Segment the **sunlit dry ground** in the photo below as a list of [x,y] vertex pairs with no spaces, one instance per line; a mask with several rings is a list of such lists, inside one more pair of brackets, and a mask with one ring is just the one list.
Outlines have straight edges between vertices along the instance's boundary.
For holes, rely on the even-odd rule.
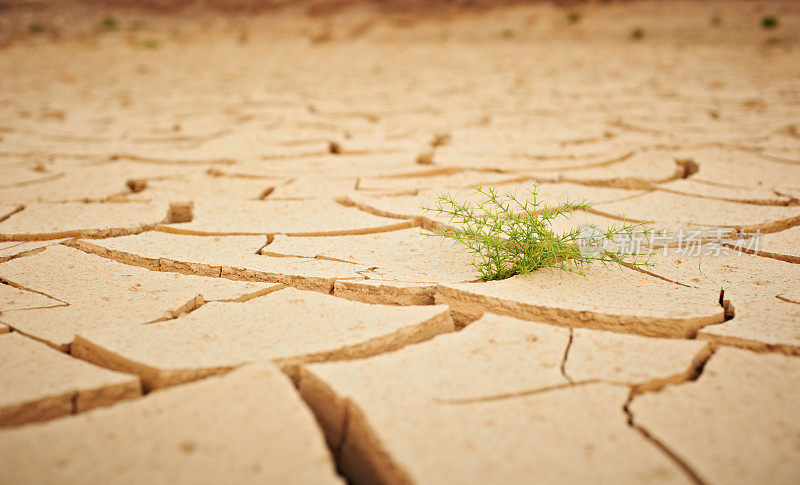
[[[800,468],[800,12],[793,2],[635,2],[561,9],[544,5],[447,16],[382,15],[361,7],[314,18],[292,9],[256,16],[195,12],[183,17],[99,10],[50,20],[26,12],[0,52],[0,288],[0,482],[337,482],[435,483],[586,482],[798,483]],[[594,210],[557,226],[648,220],[675,235],[646,271],[594,265],[582,276],[546,271],[490,283],[478,281],[470,253],[419,234],[445,221],[421,210],[442,190],[467,198],[474,183],[522,193],[536,181],[546,202],[587,198]]]

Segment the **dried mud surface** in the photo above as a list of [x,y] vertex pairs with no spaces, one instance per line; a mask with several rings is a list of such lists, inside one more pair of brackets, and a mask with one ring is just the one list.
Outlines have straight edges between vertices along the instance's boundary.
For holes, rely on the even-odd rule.
[[[541,4],[426,16],[357,4],[309,11],[292,5],[257,15],[190,10],[180,16],[99,4],[49,16],[31,5],[12,2],[0,11],[0,483],[157,482],[404,483],[533,482],[796,483],[800,480],[800,141],[800,12],[795,2],[642,2],[563,7]],[[474,184],[521,192],[537,181],[546,202],[587,199],[593,207],[556,228],[591,223],[602,226],[646,219],[671,232],[704,230],[702,239],[657,244],[653,268],[590,267],[583,276],[545,271],[494,282],[479,281],[468,252],[425,235],[447,220],[422,210],[442,190],[469,199]],[[772,29],[761,26],[766,15],[779,19]],[[757,246],[741,235],[760,233]]]

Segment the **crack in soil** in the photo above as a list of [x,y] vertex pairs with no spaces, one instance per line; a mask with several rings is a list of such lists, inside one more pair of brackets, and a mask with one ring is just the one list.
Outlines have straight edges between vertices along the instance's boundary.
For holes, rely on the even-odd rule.
[[[451,405],[468,404],[519,398],[554,391],[580,386],[599,383],[603,381],[596,379],[588,379],[585,380],[570,382],[520,391],[472,398],[456,399],[451,399],[433,398],[434,402],[441,404]],[[610,385],[617,385],[614,383],[606,382]]]
[[[704,485],[708,482],[685,460],[655,436],[646,428],[642,425],[636,422],[635,417],[630,407],[631,404],[637,395],[644,394],[641,392],[636,393],[636,388],[632,388],[631,392],[627,400],[623,406],[623,412],[627,417],[628,425],[639,432],[646,440],[650,442],[663,453],[676,465],[680,468],[693,483],[700,485]],[[669,385],[680,385],[687,382],[693,382],[700,378],[707,362],[711,359],[716,351],[716,347],[712,346],[707,346],[696,358],[692,374],[683,381],[679,383],[672,383]],[[662,388],[648,390],[644,392],[656,392]]]
[[800,301],[795,300],[791,299],[785,297],[780,295],[776,295],[776,298],[782,301],[789,303],[800,305]]
[[167,321],[174,320],[191,313],[197,310],[206,304],[214,302],[229,303],[239,303],[246,302],[259,297],[287,288],[287,285],[277,284],[276,285],[243,294],[236,298],[213,300],[205,300],[202,294],[198,294],[179,307],[174,310],[167,310],[166,316],[150,321],[144,323],[146,324],[161,323]]
[[800,264],[800,255],[795,255],[765,251],[761,250],[755,250],[743,247],[739,245],[727,243],[722,243],[723,246],[739,251],[743,253],[760,257],[768,258],[786,262],[796,264]]
[[574,335],[574,329],[569,327],[569,338],[566,346],[564,352],[560,366],[560,372],[562,376],[566,379],[568,383],[573,384],[575,383],[566,371],[566,366],[570,350],[573,343]]
[[[41,246],[43,247],[35,248],[30,250],[24,251],[6,256],[0,257],[0,263],[4,263],[15,259],[23,257],[32,256],[46,250],[47,246]],[[12,247],[13,247],[26,243],[24,241]],[[5,249],[11,249],[9,248],[2,248]]]
[[[69,306],[69,303],[55,297],[44,292],[26,287],[2,277],[0,277],[0,284],[4,284],[20,290],[38,294],[61,303],[61,305],[54,305],[54,307]],[[14,310],[8,310],[5,312],[16,311]]]
[[357,277],[341,278],[332,278],[294,275],[268,272],[243,268],[239,268],[222,265],[213,265],[202,263],[180,261],[167,258],[149,258],[122,251],[112,250],[78,239],[73,239],[60,244],[91,254],[131,266],[141,267],[153,271],[158,271],[221,278],[237,281],[251,281],[282,284],[304,290],[331,292],[336,281],[341,280],[353,280]]
[[[415,220],[406,220],[405,222],[359,229],[351,229],[332,231],[288,232],[261,232],[217,231],[206,231],[190,229],[186,229],[162,224],[156,224],[152,229],[156,231],[181,235],[208,236],[268,236],[283,235],[291,237],[328,237],[348,235],[361,235],[388,232],[421,226],[419,222]],[[409,219],[405,217],[393,217],[396,219]]]
[[24,210],[24,205],[19,205],[14,209],[2,215],[0,215],[0,222],[2,222],[8,219],[15,214],[16,214],[21,211]]

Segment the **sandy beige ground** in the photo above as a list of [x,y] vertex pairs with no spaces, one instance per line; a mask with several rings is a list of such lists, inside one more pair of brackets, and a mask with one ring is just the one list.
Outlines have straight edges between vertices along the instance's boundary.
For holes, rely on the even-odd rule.
[[5,432],[0,447],[4,462],[3,481],[9,483],[77,483],[110,481],[133,484],[147,481],[191,483],[211,483],[228,480],[244,483],[342,483],[335,473],[323,440],[311,414],[293,390],[290,381],[273,367],[249,366],[224,376],[162,392],[95,412],[42,424],[25,426]]
[[[0,483],[107,481],[167,483],[236,481],[392,483],[799,482],[800,368],[800,10],[795,2],[642,1],[557,7],[541,4],[439,15],[356,6],[323,15],[308,15],[302,5],[252,15],[191,9],[180,15],[45,2],[0,11]],[[647,218],[682,240],[656,241],[655,266],[646,270],[593,266],[582,276],[546,271],[496,282],[481,282],[468,252],[425,235],[447,219],[423,210],[441,190],[471,200],[473,183],[523,193],[536,181],[546,202],[587,199],[594,209],[555,224],[559,231],[590,222],[602,227]],[[761,27],[767,15],[779,19],[776,28]]]

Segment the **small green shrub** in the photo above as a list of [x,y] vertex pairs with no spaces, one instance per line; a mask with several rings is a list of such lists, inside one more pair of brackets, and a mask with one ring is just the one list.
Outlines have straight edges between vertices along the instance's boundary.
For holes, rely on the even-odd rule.
[[576,11],[569,11],[567,15],[567,22],[570,24],[574,24],[580,21],[581,17],[580,13]]
[[[449,225],[443,225],[431,234],[464,246],[476,256],[473,264],[484,280],[500,280],[516,275],[527,274],[543,268],[556,269],[582,274],[582,268],[591,263],[650,266],[650,253],[640,253],[635,242],[637,237],[653,232],[647,228],[648,223],[624,224],[620,227],[613,226],[603,231],[594,226],[581,226],[562,233],[555,233],[551,226],[554,220],[561,217],[569,218],[572,213],[590,209],[589,203],[567,201],[552,207],[538,198],[538,185],[534,185],[529,198],[522,200],[513,194],[500,195],[495,189],[476,187],[476,202],[460,202],[448,194],[441,194],[435,200],[435,205],[424,210],[449,217]],[[617,250],[606,250],[607,245],[617,245]]]
[[777,27],[779,22],[777,17],[769,15],[768,16],[764,16],[761,20],[761,24],[762,28],[768,29],[772,29]]
[[28,32],[32,34],[36,34],[44,32],[47,28],[42,24],[38,22],[33,22],[29,24],[28,28]]
[[512,39],[516,37],[517,33],[514,29],[508,28],[501,30],[501,36],[506,39]]
[[109,16],[105,17],[101,20],[101,25],[104,29],[109,30],[116,30],[118,27],[118,23],[116,19],[112,17]]
[[639,27],[635,27],[631,32],[630,37],[634,40],[640,40],[644,38],[645,36],[645,31],[643,28]]
[[147,38],[149,39],[146,39],[141,42],[141,46],[146,49],[156,49],[160,47],[161,46],[161,42],[157,39],[151,38]]
[[711,17],[710,24],[711,26],[716,28],[721,26],[722,24],[722,18],[720,15],[716,14]]

